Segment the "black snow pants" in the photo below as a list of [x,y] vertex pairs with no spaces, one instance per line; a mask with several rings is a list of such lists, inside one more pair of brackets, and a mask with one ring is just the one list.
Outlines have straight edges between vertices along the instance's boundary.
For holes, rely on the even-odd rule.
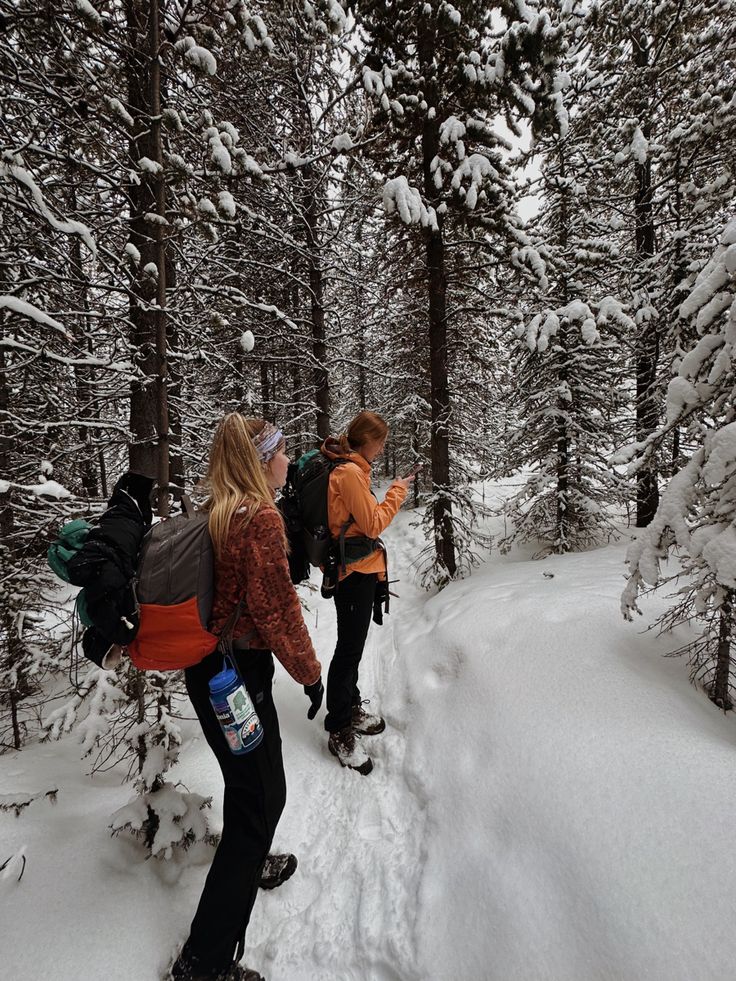
[[235,652],[235,660],[264,730],[264,738],[258,747],[244,755],[232,755],[209,700],[208,682],[223,667],[223,656],[216,651],[185,672],[187,690],[205,736],[220,765],[225,782],[222,837],[215,854],[182,956],[194,959],[199,971],[215,974],[233,963],[237,949],[240,958],[246,929],[257,894],[262,869],[286,800],[286,787],[278,719],[272,696],[273,658],[270,651],[247,650]]
[[337,645],[329,668],[326,692],[326,708],[325,729],[329,732],[335,732],[350,725],[353,706],[360,704],[361,698],[358,683],[359,668],[372,616],[377,577],[376,573],[365,574],[353,572],[339,582],[334,597],[337,613]]

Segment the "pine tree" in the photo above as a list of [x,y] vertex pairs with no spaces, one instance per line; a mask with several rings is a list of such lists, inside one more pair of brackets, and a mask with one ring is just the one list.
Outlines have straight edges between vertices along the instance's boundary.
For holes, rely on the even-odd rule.
[[[623,0],[605,0],[589,7],[575,30],[581,55],[579,69],[586,82],[575,127],[589,139],[590,155],[598,167],[598,196],[593,199],[599,217],[609,220],[611,241],[617,239],[621,262],[611,268],[605,290],[626,302],[637,328],[630,339],[635,383],[633,438],[643,444],[660,425],[663,403],[663,379],[667,378],[679,343],[676,310],[692,281],[691,263],[713,237],[723,190],[728,180],[733,132],[726,108],[733,88],[733,70],[716,65],[723,45],[734,39],[733,3],[716,1],[687,6],[672,0],[631,4]],[[668,461],[652,455],[637,473],[637,526],[647,526],[657,509],[659,470],[670,468],[673,455],[677,459],[677,437],[674,433]]]
[[[528,467],[521,489],[506,502],[505,510],[514,524],[501,546],[507,549],[515,539],[539,541],[542,554],[587,548],[604,543],[614,534],[618,505],[622,504],[622,487],[608,459],[618,443],[625,388],[625,341],[636,329],[620,301],[605,293],[611,268],[620,265],[619,246],[595,208],[594,198],[602,170],[587,133],[578,126],[580,102],[586,100],[587,68],[575,42],[561,64],[560,88],[564,89],[566,116],[558,134],[545,135],[534,144],[534,151],[543,161],[537,186],[542,207],[534,223],[534,237],[546,267],[543,288],[536,287],[522,307],[523,320],[515,328],[520,346],[515,358],[515,389],[521,398],[517,426],[506,443],[505,468]],[[569,38],[582,15],[576,6],[561,18]]]
[[698,275],[691,293],[679,309],[682,320],[693,320],[699,339],[681,360],[667,390],[667,423],[651,436],[631,467],[643,467],[675,427],[682,427],[695,448],[691,457],[668,483],[653,521],[632,543],[627,557],[630,575],[622,600],[622,611],[629,620],[638,611],[637,596],[645,583],[655,587],[660,581],[660,563],[677,547],[684,582],[676,606],[658,621],[663,629],[686,623],[700,624],[700,634],[677,652],[689,655],[693,679],[702,683],[712,700],[723,709],[732,708],[731,653],[734,636],[734,598],[736,591],[736,378],[733,367],[736,344],[736,220],[727,225],[714,255]]
[[517,261],[534,263],[535,257],[513,211],[514,190],[500,152],[504,142],[494,130],[494,116],[504,111],[515,128],[512,116],[548,116],[554,53],[560,41],[547,16],[528,5],[502,4],[495,8],[504,25],[496,32],[492,25],[492,8],[476,3],[412,2],[405,0],[376,6],[356,6],[356,15],[368,41],[362,83],[374,104],[373,132],[382,136],[373,145],[387,179],[384,188],[384,208],[415,230],[416,258],[425,268],[426,339],[423,357],[429,365],[431,420],[431,467],[433,495],[430,505],[437,582],[444,583],[458,573],[457,524],[469,525],[452,512],[459,503],[451,474],[451,441],[455,426],[450,395],[450,386],[447,247],[449,239],[464,226],[470,226],[474,238],[494,253],[493,237],[511,240]]

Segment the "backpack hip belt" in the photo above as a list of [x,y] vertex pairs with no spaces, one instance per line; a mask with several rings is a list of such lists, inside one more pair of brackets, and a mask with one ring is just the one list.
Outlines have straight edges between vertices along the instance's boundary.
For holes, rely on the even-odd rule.
[[361,535],[346,537],[346,532],[354,522],[352,515],[341,527],[337,542],[339,566],[342,575],[346,575],[347,565],[352,564],[370,555],[378,549],[384,547],[381,539]]

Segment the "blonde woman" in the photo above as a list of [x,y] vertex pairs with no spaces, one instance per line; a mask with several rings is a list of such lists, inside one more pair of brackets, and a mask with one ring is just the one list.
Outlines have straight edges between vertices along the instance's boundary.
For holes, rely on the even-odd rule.
[[170,973],[174,981],[262,981],[261,975],[238,964],[244,948],[245,934],[274,833],[285,803],[286,789],[278,719],[271,691],[274,653],[295,681],[303,686],[312,704],[307,715],[313,719],[322,700],[321,669],[302,617],[300,604],[289,575],[284,527],[274,503],[275,492],[285,483],[288,464],[283,434],[269,423],[230,413],[219,424],[212,443],[207,477],[209,488],[209,527],[215,550],[215,594],[211,630],[218,634],[241,603],[239,616],[232,634],[235,660],[263,727],[265,736],[258,747],[245,755],[232,755],[209,700],[209,680],[222,669],[222,655],[216,651],[185,672],[187,691],[208,742],[222,770],[225,784],[222,835],[186,942]]

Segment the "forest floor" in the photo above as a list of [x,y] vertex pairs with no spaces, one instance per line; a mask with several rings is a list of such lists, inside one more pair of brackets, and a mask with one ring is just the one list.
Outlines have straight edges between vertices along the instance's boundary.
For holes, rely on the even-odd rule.
[[[412,564],[423,543],[415,514],[402,513],[386,535],[399,595],[383,627],[371,628],[361,675],[361,690],[388,720],[385,734],[365,739],[376,767],[367,779],[339,767],[327,751],[322,714],[309,723],[303,691],[277,666],[275,697],[280,712],[289,797],[274,849],[295,851],[301,863],[294,877],[279,890],[260,895],[249,930],[245,962],[262,971],[268,981],[702,981],[735,976],[736,852],[734,846],[736,724],[689,684],[687,664],[660,656],[685,638],[641,632],[668,605],[665,595],[643,600],[645,618],[632,626],[618,612],[630,530],[604,549],[534,561],[528,549],[490,555],[471,576],[435,595],[415,584]],[[0,814],[0,861],[17,856],[0,879],[0,960],[3,976],[14,981],[157,981],[186,933],[211,853],[195,850],[186,865],[145,860],[139,845],[108,833],[110,815],[131,797],[115,770],[91,778],[74,736],[0,757],[0,795],[60,788],[56,806],[37,802],[19,816]],[[214,798],[211,820],[219,828],[221,805],[220,773],[194,722],[186,722],[181,761],[170,777]],[[309,593],[307,621],[325,669],[335,642],[332,605]],[[21,882],[15,874],[23,848],[27,863]]]

